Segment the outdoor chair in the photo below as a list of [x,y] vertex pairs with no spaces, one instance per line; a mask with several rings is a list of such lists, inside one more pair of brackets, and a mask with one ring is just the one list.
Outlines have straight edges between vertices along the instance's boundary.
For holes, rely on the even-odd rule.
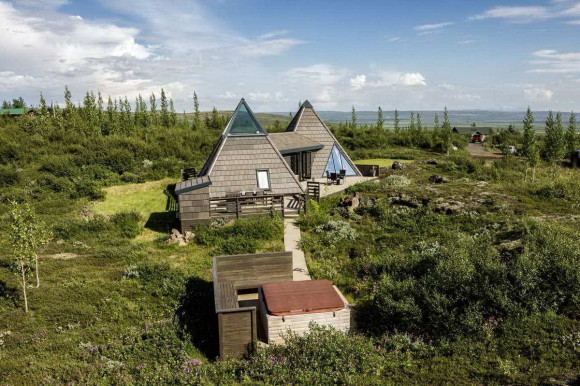
[[334,172],[331,172],[330,175],[330,179],[332,184],[338,184],[339,180],[338,174]]
[[346,175],[346,171],[345,169],[341,169],[339,172],[338,179],[339,177],[339,184],[343,182],[344,182]]

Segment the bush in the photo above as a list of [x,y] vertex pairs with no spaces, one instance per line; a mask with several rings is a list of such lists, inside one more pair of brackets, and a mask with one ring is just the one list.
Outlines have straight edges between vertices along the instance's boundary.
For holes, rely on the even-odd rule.
[[0,165],[0,187],[7,187],[18,184],[20,180],[20,176],[17,170],[9,166]]
[[204,226],[196,228],[196,240],[199,244],[211,246],[216,246],[217,252],[227,254],[254,253],[266,241],[282,240],[284,229],[283,219],[276,215],[268,216],[263,216],[251,217],[237,220],[230,224],[215,223],[209,226]]
[[580,300],[576,294],[580,292],[580,266],[576,263],[580,257],[579,237],[548,225],[534,224],[530,229],[520,228],[521,248],[502,252],[493,247],[493,239],[490,234],[482,234],[475,238],[451,236],[443,242],[445,246],[437,244],[419,246],[411,255],[402,259],[383,260],[379,271],[380,281],[376,289],[361,305],[359,326],[374,334],[397,331],[404,331],[436,337],[483,336],[486,321],[490,318],[504,318],[514,315],[528,315],[538,312],[552,311],[576,318],[580,313]]
[[411,181],[406,177],[402,175],[391,175],[387,177],[381,182],[382,185],[387,186],[399,187],[404,186],[410,185]]
[[129,150],[123,149],[113,149],[108,152],[107,156],[103,162],[108,168],[114,172],[120,175],[126,172],[132,171],[135,165],[135,160],[132,154]]
[[142,232],[141,217],[139,213],[135,212],[121,212],[112,216],[110,220],[119,230],[122,236],[128,238],[133,238],[137,236]]
[[67,155],[50,155],[43,157],[39,170],[50,173],[57,177],[71,177],[75,176],[78,172],[78,168],[75,164],[75,160],[73,156]]

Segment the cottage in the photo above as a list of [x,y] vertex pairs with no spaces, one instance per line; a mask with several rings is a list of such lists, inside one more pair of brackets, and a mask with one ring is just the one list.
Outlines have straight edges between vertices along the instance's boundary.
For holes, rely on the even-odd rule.
[[31,108],[9,108],[5,109],[0,109],[0,116],[9,117],[18,117],[27,115],[32,116],[36,114],[35,110]]
[[[285,205],[284,196],[303,195],[304,191],[295,175],[275,146],[269,135],[260,125],[244,100],[242,99],[201,171],[199,176],[177,183],[175,191],[178,197],[179,213],[182,229],[186,229],[197,223],[210,221],[210,200],[231,197],[257,197],[270,196],[263,199],[265,205]],[[220,210],[227,213],[240,210],[239,202],[224,202]],[[229,207],[237,204],[237,208]]]
[[464,135],[470,135],[470,142],[483,142],[485,139],[485,137],[491,134],[494,128],[486,127],[454,127],[453,130],[454,133]]
[[177,196],[181,226],[185,230],[196,224],[207,222],[213,217],[237,217],[275,210],[285,213],[285,211],[300,211],[304,204],[305,188],[300,182],[328,178],[335,181],[352,176],[363,176],[308,101],[304,102],[284,133],[268,134],[261,126],[244,100],[242,98],[219,140],[198,176],[192,176],[187,172],[187,178],[176,184],[175,192]]

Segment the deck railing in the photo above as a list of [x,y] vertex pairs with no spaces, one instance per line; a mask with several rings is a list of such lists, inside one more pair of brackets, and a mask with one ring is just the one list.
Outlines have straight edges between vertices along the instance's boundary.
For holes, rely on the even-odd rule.
[[312,199],[318,201],[319,203],[320,199],[320,183],[318,182],[314,182],[311,181],[307,182],[307,189],[306,193],[308,199]]
[[273,211],[278,212],[283,216],[285,212],[283,195],[261,195],[259,196],[246,196],[219,198],[209,200],[211,218],[238,218],[263,214],[269,213]]

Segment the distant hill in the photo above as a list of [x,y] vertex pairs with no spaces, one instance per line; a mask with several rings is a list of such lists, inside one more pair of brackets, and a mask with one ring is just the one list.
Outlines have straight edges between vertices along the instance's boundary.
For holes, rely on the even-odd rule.
[[[525,111],[519,112],[493,111],[483,110],[450,110],[449,115],[452,126],[469,126],[473,123],[480,127],[507,128],[511,123],[518,129],[522,128],[522,121],[525,115]],[[274,113],[256,113],[256,117],[264,127],[271,127],[277,119],[282,127],[286,127],[290,120],[288,113]],[[351,120],[351,113],[340,111],[318,111],[318,113],[325,122],[332,123],[346,122]],[[377,116],[377,111],[357,111],[357,120],[359,124],[372,124],[376,122]],[[433,126],[435,113],[439,114],[441,123],[443,113],[440,111],[417,111],[421,116],[424,126],[429,127]],[[542,132],[548,112],[546,111],[535,111],[534,113],[536,130]],[[384,111],[385,127],[393,127],[394,123],[394,111]],[[399,114],[402,126],[408,125],[410,121],[410,111],[399,111]],[[567,124],[569,117],[569,112],[562,112],[564,124]],[[231,115],[234,111],[220,111],[221,114]],[[209,114],[209,112],[202,112],[202,115]],[[191,116],[192,112],[185,115]]]

